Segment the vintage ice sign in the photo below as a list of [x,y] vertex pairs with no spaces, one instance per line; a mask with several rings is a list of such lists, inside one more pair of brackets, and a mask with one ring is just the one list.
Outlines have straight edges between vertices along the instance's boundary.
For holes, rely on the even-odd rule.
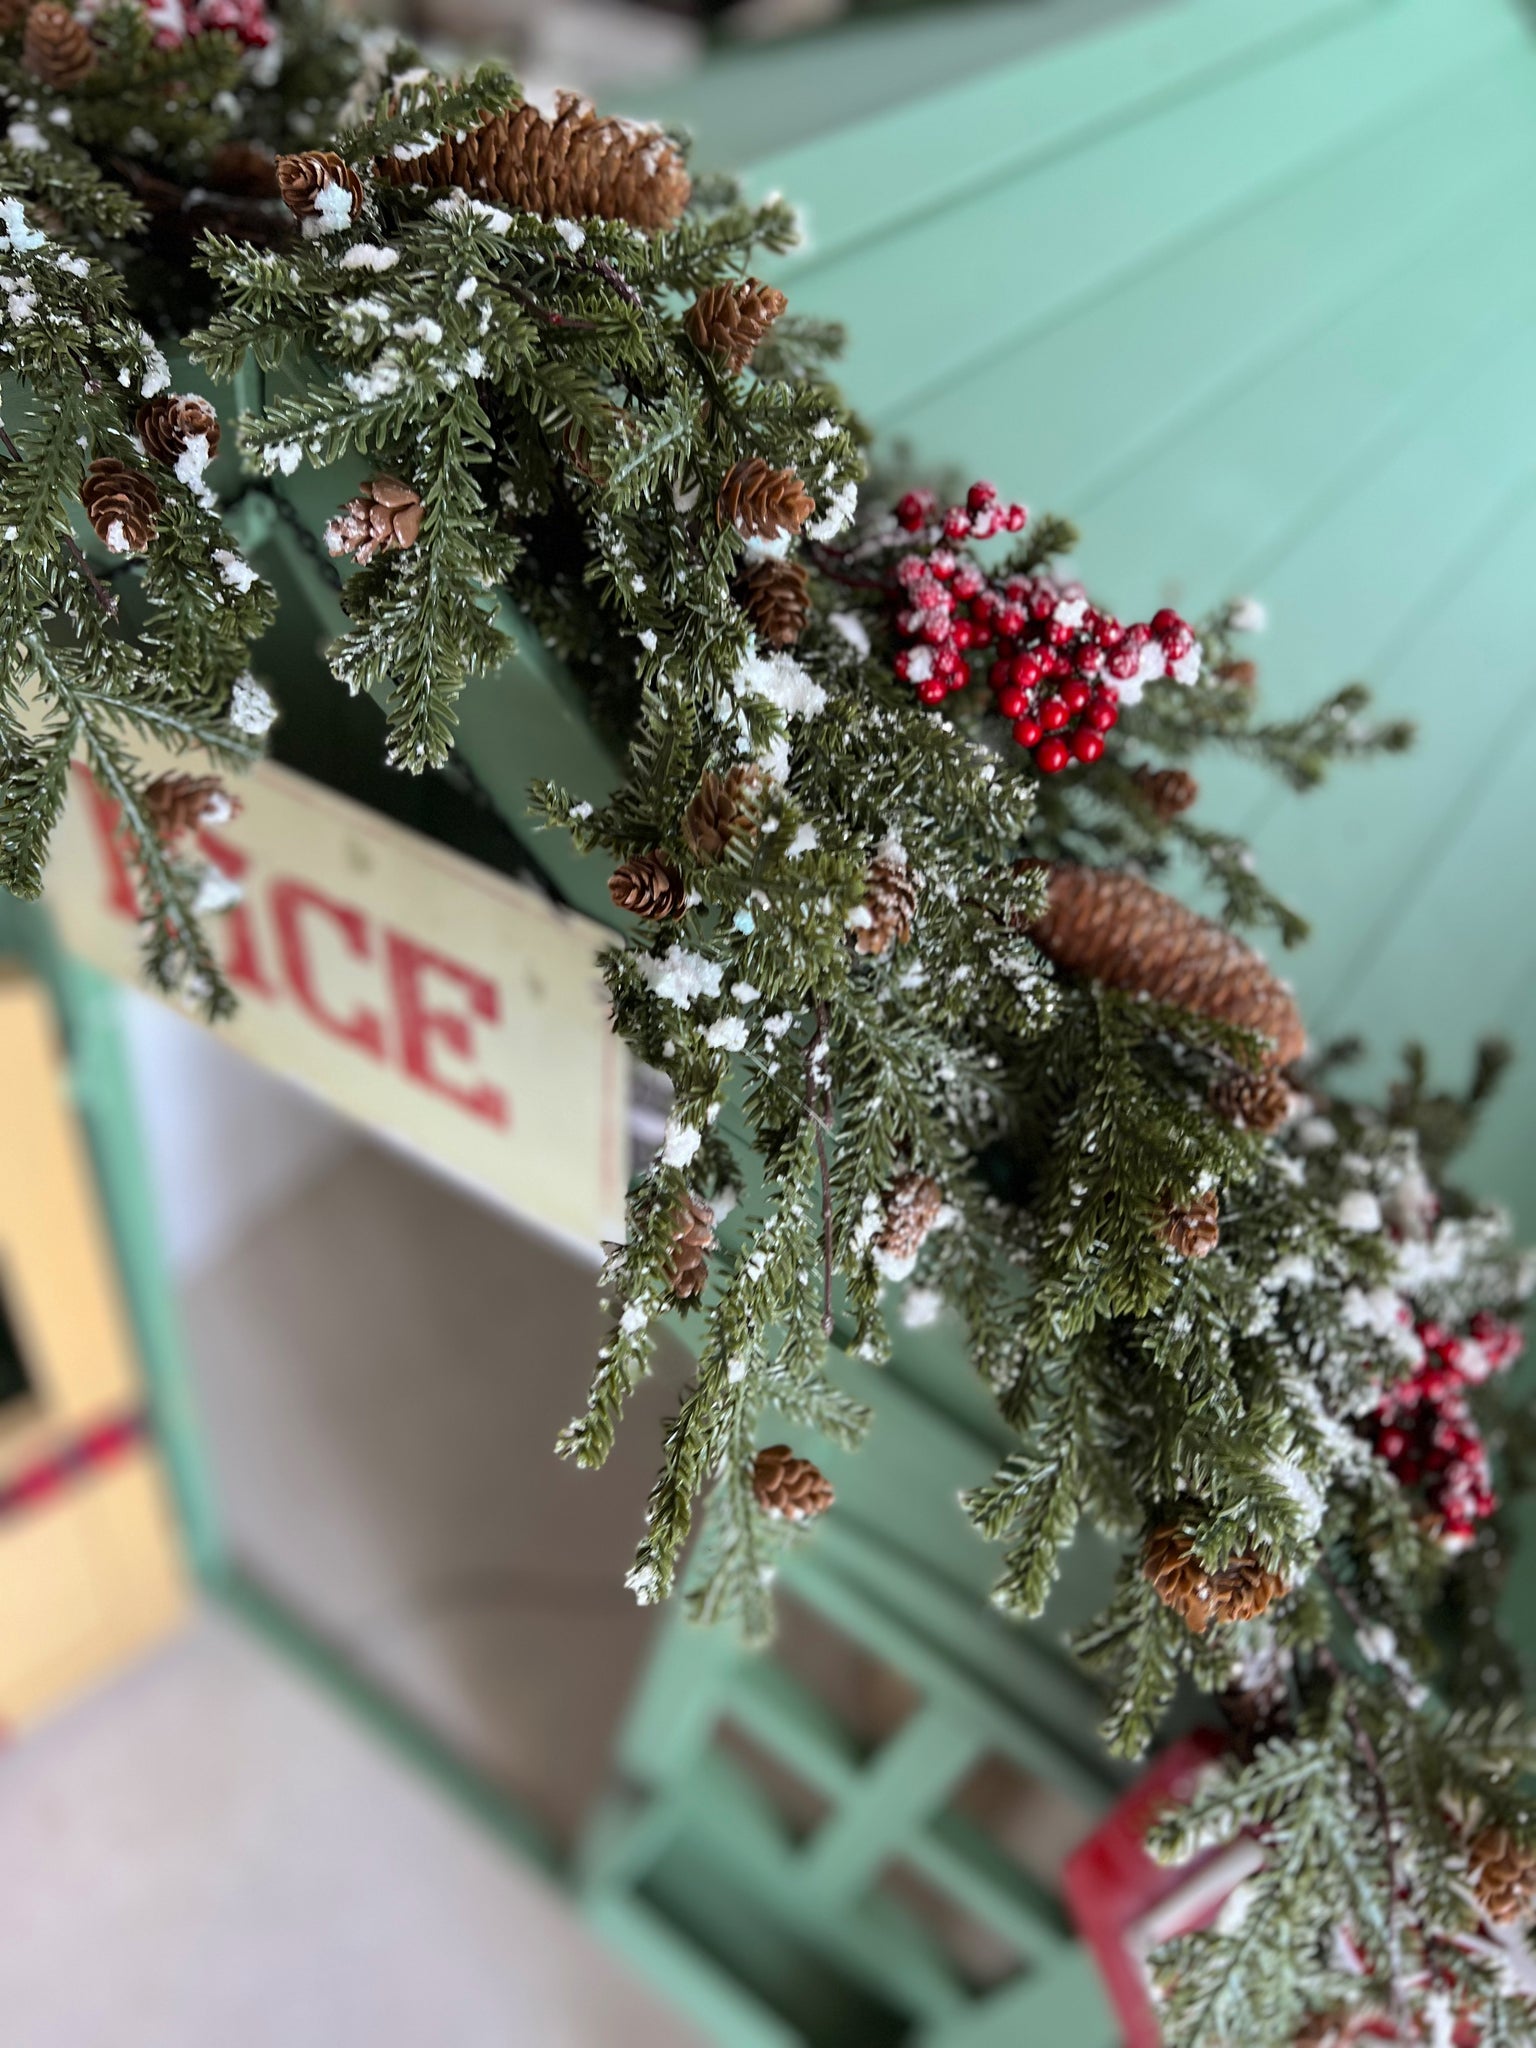
[[[596,955],[609,934],[542,897],[273,763],[238,781],[239,811],[231,821],[198,833],[199,850],[239,891],[238,901],[211,921],[240,1009],[216,1030],[230,1045],[313,1090],[342,1111],[489,1191],[524,1216],[588,1247],[619,1233],[627,1165],[627,1074],[623,1049],[611,1031]],[[79,764],[51,870],[47,897],[68,950],[112,976],[139,983],[137,911],[110,803]]]

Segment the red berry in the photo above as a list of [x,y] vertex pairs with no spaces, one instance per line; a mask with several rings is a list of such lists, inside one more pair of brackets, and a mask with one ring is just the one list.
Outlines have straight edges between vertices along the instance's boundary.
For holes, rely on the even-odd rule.
[[963,508],[953,506],[945,513],[942,528],[945,537],[951,540],[959,540],[969,536],[971,523],[969,516]]
[[1022,530],[1027,521],[1027,510],[1023,506],[1015,504],[1009,507],[1006,520],[1007,529],[1011,532],[1017,532]]
[[952,643],[957,649],[968,649],[974,642],[975,630],[970,620],[962,618],[953,623],[951,635]]
[[913,491],[905,494],[896,505],[896,519],[905,531],[915,531],[922,525],[932,507],[931,493]]
[[1039,745],[1043,736],[1041,727],[1038,722],[1030,718],[1021,718],[1013,725],[1013,736],[1020,745],[1026,748],[1033,748]]
[[1091,693],[1087,684],[1075,678],[1066,682],[1061,688],[1060,695],[1070,713],[1075,714],[1083,710],[1090,700]]
[[917,686],[917,693],[921,702],[930,706],[942,703],[947,693],[947,687],[941,678],[930,676]]
[[1104,753],[1104,742],[1098,733],[1086,726],[1078,729],[1072,738],[1072,752],[1079,761],[1088,764],[1096,762]]
[[1067,723],[1069,715],[1068,708],[1061,698],[1053,696],[1045,700],[1040,707],[1039,714],[1041,725],[1049,732],[1057,731]]
[[1161,638],[1174,631],[1184,629],[1184,623],[1177,613],[1165,606],[1157,611],[1150,622],[1152,632]]
[[1026,613],[1015,603],[1009,603],[999,614],[997,622],[999,630],[1005,635],[1011,638],[1017,638],[1024,630],[1027,623]]
[[1046,774],[1055,774],[1065,768],[1070,758],[1067,746],[1059,738],[1051,737],[1045,739],[1039,746],[1035,754],[1036,765]]
[[1002,716],[1011,720],[1020,718],[1028,702],[1026,694],[1015,686],[1010,685],[997,693],[997,707]]
[[976,481],[970,488],[967,494],[967,507],[973,514],[985,510],[997,500],[998,494],[996,487],[988,481]]
[[1027,654],[1016,658],[1013,667],[1013,680],[1022,688],[1031,689],[1040,681],[1043,671],[1039,658],[1035,655]]

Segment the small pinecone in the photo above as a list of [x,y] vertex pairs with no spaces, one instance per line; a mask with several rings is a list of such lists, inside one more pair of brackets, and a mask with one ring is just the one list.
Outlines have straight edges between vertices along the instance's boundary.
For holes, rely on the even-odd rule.
[[1192,1539],[1182,1523],[1168,1523],[1152,1529],[1144,1541],[1143,1575],[1152,1585],[1160,1600],[1180,1617],[1192,1632],[1203,1635],[1212,1621],[1222,1624],[1255,1619],[1287,1590],[1284,1581],[1250,1552],[1240,1553],[1215,1572],[1208,1571],[1196,1556]]
[[154,482],[141,471],[132,470],[116,458],[102,457],[90,463],[80,487],[80,500],[97,537],[115,554],[145,553],[155,538],[160,501]]
[[682,916],[685,908],[685,886],[681,877],[660,852],[633,856],[622,864],[609,879],[608,889],[615,907],[655,922],[672,921]]
[[759,456],[735,464],[725,477],[716,501],[717,521],[722,527],[731,523],[744,538],[773,539],[785,533],[797,533],[814,508],[814,501],[793,471],[775,469]]
[[680,152],[659,128],[598,116],[591,103],[574,93],[562,92],[552,118],[526,102],[486,122],[462,139],[449,139],[423,156],[406,159],[387,157],[376,168],[390,182],[420,186],[452,186],[547,219],[599,218],[624,221],[647,234],[673,227],[689,202],[692,186]]
[[1218,1080],[1212,1088],[1210,1100],[1215,1112],[1237,1127],[1267,1135],[1279,1129],[1290,1114],[1293,1097],[1291,1089],[1279,1074],[1270,1069],[1257,1073],[1239,1069]]
[[750,278],[738,284],[719,284],[703,291],[684,317],[686,333],[702,353],[722,358],[727,369],[734,374],[746,366],[767,330],[786,308],[785,294]]
[[1133,778],[1142,796],[1160,820],[1167,822],[1192,807],[1198,797],[1198,785],[1193,776],[1183,769],[1172,767],[1159,770],[1143,765],[1134,770]]
[[1219,1196],[1215,1190],[1210,1190],[1184,1202],[1166,1201],[1159,1228],[1163,1240],[1178,1257],[1199,1260],[1215,1250],[1219,1242]]
[[671,1248],[667,1268],[667,1281],[674,1295],[681,1300],[691,1300],[703,1293],[708,1281],[708,1253],[716,1244],[713,1209],[693,1194],[685,1194],[675,1213]]
[[875,1248],[892,1261],[914,1261],[942,1212],[944,1200],[943,1189],[938,1181],[916,1170],[899,1176],[886,1193],[883,1202],[883,1226],[875,1241]]
[[1253,1032],[1272,1041],[1266,1060],[1275,1067],[1290,1064],[1305,1051],[1306,1034],[1294,997],[1257,954],[1233,934],[1132,875],[1121,871],[1059,864],[1050,873],[1046,914],[1030,928],[1037,943],[1060,967],[1108,985]]
[[754,562],[735,580],[734,593],[762,639],[775,646],[791,646],[798,640],[810,616],[809,576],[801,563],[769,557]]
[[758,1504],[764,1513],[793,1522],[807,1521],[829,1510],[835,1501],[834,1490],[812,1461],[796,1456],[786,1444],[768,1446],[759,1451],[753,1465],[753,1489]]
[[863,908],[868,914],[868,922],[854,928],[855,949],[862,955],[880,956],[909,939],[918,894],[904,860],[881,857],[875,860],[867,872]]
[[348,218],[355,221],[361,212],[364,200],[363,186],[356,172],[334,153],[326,151],[312,151],[278,156],[275,168],[279,196],[300,223],[326,216],[318,203],[320,194],[328,188],[339,188],[347,194],[350,202]]
[[755,800],[762,787],[762,772],[750,764],[737,764],[722,778],[707,770],[683,817],[683,833],[691,849],[700,860],[712,863],[724,858],[737,838],[754,836],[758,830],[754,810]]
[[217,454],[220,436],[219,422],[213,407],[199,396],[161,395],[147,402],[138,412],[136,426],[147,455],[173,469],[192,437],[201,436],[206,440],[209,460]]
[[1218,666],[1217,673],[1220,680],[1244,689],[1255,688],[1258,677],[1258,667],[1252,660],[1241,658],[1228,661]]
[[217,776],[197,776],[168,770],[150,782],[143,792],[142,807],[162,843],[171,843],[188,831],[195,831],[201,824],[222,822],[233,814],[234,804]]
[[256,144],[245,141],[230,141],[220,145],[214,152],[209,162],[207,182],[212,189],[220,193],[257,199],[278,198],[280,190],[275,156]]
[[84,24],[76,20],[68,8],[51,0],[41,0],[27,13],[22,49],[23,67],[47,86],[62,90],[74,87],[93,71],[97,63],[97,51]]
[[378,552],[401,551],[413,545],[419,536],[423,515],[422,503],[417,493],[400,479],[383,474],[364,483],[357,494],[325,528],[326,545],[331,556],[346,555],[365,567]]
[[1536,1907],[1536,1857],[1503,1825],[1491,1824],[1479,1830],[1468,1846],[1468,1876],[1485,1918],[1497,1924],[1507,1924],[1527,1919]]

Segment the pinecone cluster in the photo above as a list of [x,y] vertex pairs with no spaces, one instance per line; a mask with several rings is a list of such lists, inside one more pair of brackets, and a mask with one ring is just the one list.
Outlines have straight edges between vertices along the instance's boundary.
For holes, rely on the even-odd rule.
[[1165,1606],[1177,1614],[1194,1634],[1203,1634],[1212,1622],[1224,1624],[1255,1619],[1288,1590],[1283,1579],[1250,1551],[1234,1556],[1216,1572],[1209,1571],[1196,1556],[1193,1541],[1183,1521],[1174,1521],[1151,1529],[1144,1542],[1143,1574]]
[[876,859],[868,870],[862,908],[867,918],[853,928],[854,948],[862,955],[883,956],[895,945],[905,943],[910,937],[917,899],[916,889],[904,859],[885,856]]
[[751,562],[736,579],[733,592],[762,639],[775,646],[795,645],[809,620],[811,608],[808,573],[800,563],[767,557]]
[[671,1245],[667,1266],[667,1281],[672,1292],[679,1300],[692,1300],[702,1294],[708,1282],[708,1253],[715,1246],[714,1215],[711,1206],[690,1193],[683,1196],[674,1215]]
[[684,317],[685,330],[700,352],[720,359],[732,375],[745,368],[766,332],[787,307],[785,294],[750,277],[738,284],[719,284],[703,291]]
[[144,553],[151,545],[157,533],[160,498],[153,481],[141,471],[133,470],[116,458],[102,457],[90,463],[80,487],[80,501],[98,538],[112,553],[125,554]]
[[1269,1040],[1268,1064],[1283,1067],[1301,1056],[1306,1044],[1305,1030],[1293,996],[1252,949],[1231,933],[1127,872],[1058,864],[1051,872],[1046,912],[1030,929],[1037,943],[1061,968],[1126,992],[1140,995],[1252,1032]]
[[682,878],[663,855],[659,851],[633,856],[619,867],[609,879],[608,889],[615,907],[654,922],[672,921],[682,916],[686,905],[686,890]]
[[755,456],[736,463],[726,475],[716,499],[716,515],[719,526],[733,525],[744,538],[773,540],[785,534],[797,534],[814,509],[814,501],[794,471],[775,469],[762,458]]
[[944,1205],[943,1188],[937,1180],[918,1171],[909,1171],[895,1180],[884,1196],[882,1228],[875,1240],[875,1248],[889,1260],[906,1264],[914,1261],[938,1220]]
[[148,783],[140,802],[161,843],[172,845],[182,836],[202,825],[226,822],[233,814],[236,806],[217,776],[196,776],[183,772],[166,771]]
[[780,1444],[760,1449],[753,1465],[753,1491],[763,1513],[792,1522],[803,1522],[826,1512],[834,1504],[834,1490],[812,1461],[795,1455],[788,1445]]
[[1294,1098],[1292,1090],[1279,1073],[1270,1068],[1256,1074],[1240,1068],[1218,1080],[1212,1087],[1210,1100],[1213,1111],[1239,1128],[1267,1135],[1277,1131],[1290,1115]]
[[456,187],[514,210],[552,219],[598,218],[625,221],[642,232],[654,233],[674,226],[688,204],[692,187],[683,159],[673,143],[658,128],[598,116],[591,103],[574,93],[560,93],[552,116],[526,102],[486,122],[463,138],[449,138],[427,154],[409,159],[386,158],[376,167],[379,175],[399,185]]
[[364,203],[364,189],[356,172],[332,151],[312,151],[278,156],[275,168],[279,196],[301,225],[343,226],[359,217]]
[[95,69],[99,56],[85,25],[76,19],[69,8],[52,0],[39,0],[26,14],[22,46],[22,66],[43,84],[59,91],[75,87]]
[[1198,786],[1194,777],[1185,770],[1175,767],[1156,769],[1144,765],[1135,769],[1132,779],[1141,795],[1161,821],[1167,822],[1191,808],[1198,799]]
[[1213,1188],[1186,1200],[1165,1199],[1159,1225],[1159,1235],[1177,1256],[1187,1259],[1201,1259],[1214,1251],[1219,1243],[1219,1195]]
[[363,483],[358,494],[325,526],[325,542],[331,556],[349,556],[365,567],[377,553],[404,550],[415,544],[422,525],[423,505],[416,491],[394,476],[382,475]]
[[737,841],[754,836],[758,829],[754,806],[763,786],[762,772],[753,765],[744,763],[732,767],[723,778],[706,770],[683,818],[683,835],[697,859],[712,864],[725,859]]
[[1536,1857],[1503,1825],[1491,1824],[1480,1829],[1468,1846],[1468,1879],[1487,1920],[1504,1926],[1528,1919],[1536,1907]]
[[135,426],[147,455],[173,470],[193,438],[203,437],[210,460],[217,454],[220,437],[220,426],[214,408],[198,395],[177,396],[164,394],[149,401],[139,409]]

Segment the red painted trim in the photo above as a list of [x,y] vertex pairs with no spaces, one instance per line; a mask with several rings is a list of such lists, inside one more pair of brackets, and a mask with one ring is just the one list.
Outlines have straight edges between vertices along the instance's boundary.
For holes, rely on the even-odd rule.
[[0,1519],[33,1506],[118,1460],[147,1437],[147,1420],[141,1412],[134,1412],[92,1426],[59,1450],[0,1485]]

